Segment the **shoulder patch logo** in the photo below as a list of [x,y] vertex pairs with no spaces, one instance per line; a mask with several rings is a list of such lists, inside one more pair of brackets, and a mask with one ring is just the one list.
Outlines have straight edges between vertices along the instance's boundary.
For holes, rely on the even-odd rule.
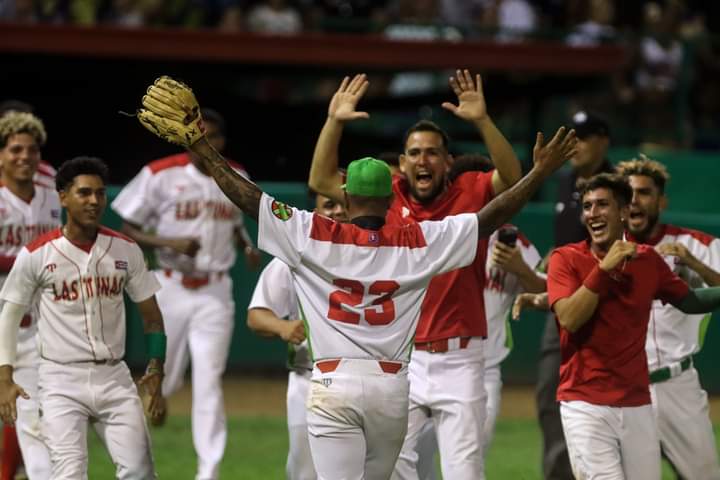
[[292,207],[289,206],[281,202],[277,201],[273,201],[271,205],[271,209],[274,216],[283,221],[287,221],[292,217],[293,213]]

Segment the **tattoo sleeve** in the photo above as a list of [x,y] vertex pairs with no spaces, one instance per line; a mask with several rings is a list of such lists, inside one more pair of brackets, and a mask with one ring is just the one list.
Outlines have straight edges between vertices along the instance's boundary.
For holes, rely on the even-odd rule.
[[497,196],[477,213],[479,228],[479,238],[483,238],[488,237],[501,226],[509,221],[527,202],[530,198],[537,190],[542,183],[545,177],[538,170],[532,170],[509,189]]
[[258,216],[260,199],[263,193],[256,184],[246,179],[238,173],[231,167],[223,156],[219,153],[203,138],[191,147],[191,151],[203,159],[204,165],[207,170],[227,197],[245,213],[257,222]]

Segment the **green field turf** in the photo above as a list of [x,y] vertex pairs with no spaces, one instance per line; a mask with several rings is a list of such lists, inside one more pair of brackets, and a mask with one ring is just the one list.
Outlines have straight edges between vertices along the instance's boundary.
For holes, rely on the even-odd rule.
[[[285,419],[281,417],[236,417],[229,419],[229,438],[225,457],[221,470],[221,478],[235,480],[258,480],[283,479],[287,441]],[[486,462],[487,479],[504,479],[531,480],[540,479],[540,432],[534,420],[499,419],[496,434]],[[192,479],[195,472],[195,461],[188,417],[176,416],[169,418],[167,425],[152,431],[154,455],[159,478],[178,480]],[[107,454],[95,435],[91,433],[89,441],[90,458],[89,479],[114,479],[114,469]],[[663,473],[663,480],[675,478],[666,467]],[[720,426],[716,426],[716,438],[720,438]]]

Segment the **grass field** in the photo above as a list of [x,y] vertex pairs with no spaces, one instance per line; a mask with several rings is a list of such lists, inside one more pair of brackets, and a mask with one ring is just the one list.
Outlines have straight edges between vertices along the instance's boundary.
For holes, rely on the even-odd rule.
[[[282,381],[239,380],[225,385],[229,419],[229,438],[225,457],[221,470],[221,477],[225,479],[250,480],[283,479],[287,442],[283,397],[284,385]],[[503,409],[486,463],[487,479],[540,480],[540,433],[533,416],[531,391],[527,389],[505,389]],[[177,414],[170,416],[166,425],[152,431],[154,456],[159,477],[167,479],[192,479],[195,472],[195,461],[190,430],[190,420],[186,409],[189,404],[189,392],[183,392],[171,400],[171,410]],[[114,479],[114,469],[104,448],[92,433],[89,443],[90,453],[89,479]],[[666,468],[662,479],[673,479],[670,471]],[[720,426],[716,420],[716,438],[720,438]],[[712,408],[714,413],[718,414],[718,408]]]

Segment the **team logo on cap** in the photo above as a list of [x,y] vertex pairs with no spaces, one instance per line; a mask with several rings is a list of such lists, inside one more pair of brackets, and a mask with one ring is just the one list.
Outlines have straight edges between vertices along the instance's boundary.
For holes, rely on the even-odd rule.
[[292,207],[289,206],[281,202],[277,201],[273,201],[271,207],[272,212],[274,216],[283,221],[287,221],[291,218],[293,214]]

